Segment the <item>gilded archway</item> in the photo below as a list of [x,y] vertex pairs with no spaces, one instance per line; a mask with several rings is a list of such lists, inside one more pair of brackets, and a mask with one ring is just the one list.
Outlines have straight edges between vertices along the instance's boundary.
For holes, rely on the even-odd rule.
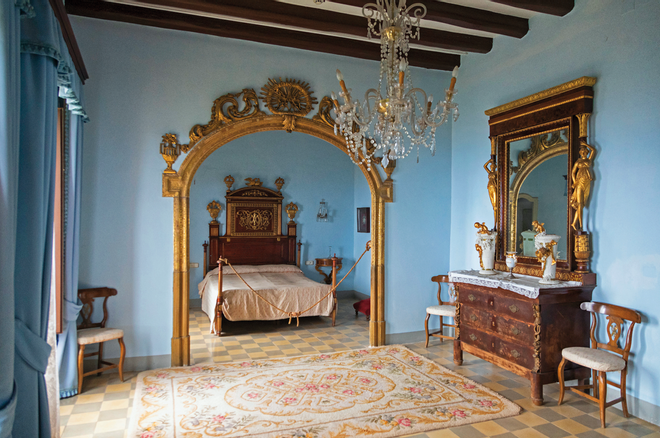
[[[198,168],[213,152],[229,142],[249,134],[266,131],[294,131],[312,135],[333,145],[348,154],[343,138],[334,134],[333,123],[330,114],[332,102],[327,96],[322,99],[317,115],[310,119],[305,117],[316,103],[308,84],[299,81],[281,80],[277,81],[271,80],[263,89],[262,98],[272,114],[262,112],[254,89],[244,89],[241,93],[223,95],[214,102],[210,122],[205,125],[195,125],[190,131],[188,144],[179,144],[176,135],[170,134],[163,135],[160,151],[168,165],[162,176],[163,197],[173,197],[173,328],[171,364],[175,366],[190,364],[189,309],[189,194],[192,181]],[[375,346],[383,345],[385,341],[384,298],[384,235],[385,223],[384,204],[392,201],[393,184],[389,176],[395,166],[391,165],[386,170],[388,177],[384,182],[375,166],[368,170],[365,165],[359,165],[369,185],[371,194],[371,239],[372,243],[371,260],[371,300],[370,345]],[[182,152],[187,154],[177,171],[171,166]],[[243,103],[239,106],[239,97]]]

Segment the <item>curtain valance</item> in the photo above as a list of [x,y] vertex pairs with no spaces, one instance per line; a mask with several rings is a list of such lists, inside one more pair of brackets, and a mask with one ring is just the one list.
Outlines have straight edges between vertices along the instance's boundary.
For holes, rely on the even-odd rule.
[[48,0],[15,0],[22,13],[21,28],[21,41],[20,48],[21,52],[50,57],[56,61],[57,65],[59,97],[66,100],[68,110],[74,114],[82,117],[85,122],[89,120],[84,108],[82,84],[76,72],[65,42],[62,35],[58,21],[52,11]]

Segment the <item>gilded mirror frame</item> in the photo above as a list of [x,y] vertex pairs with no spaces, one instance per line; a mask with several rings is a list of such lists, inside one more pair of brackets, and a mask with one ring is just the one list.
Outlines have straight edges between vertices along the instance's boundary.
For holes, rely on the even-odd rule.
[[[572,206],[573,188],[571,182],[572,169],[580,159],[580,150],[587,147],[593,150],[587,142],[589,117],[593,110],[593,87],[597,78],[583,77],[577,79],[486,111],[489,117],[491,148],[491,156],[486,167],[489,177],[488,188],[494,212],[495,227],[498,232],[495,269],[508,272],[505,262],[507,247],[515,233],[509,226],[509,218],[515,205],[510,199],[510,187],[511,163],[509,155],[509,142],[567,129],[567,146],[536,157],[538,164],[553,154],[568,153],[567,173],[568,183],[567,193],[566,258],[557,262],[557,279],[579,281],[585,284],[595,284],[596,276],[589,269],[589,234],[584,223],[575,229],[570,225],[579,209]],[[536,258],[520,256],[513,272],[541,277],[541,264]],[[593,164],[593,154],[588,164]],[[530,165],[528,172],[535,167]],[[525,180],[523,176],[518,184]]]
[[[507,208],[503,210],[501,227],[503,231],[501,240],[504,252],[516,250],[516,239],[518,232],[514,218],[517,213],[517,198],[525,180],[536,167],[547,160],[556,156],[567,155],[567,176],[570,172],[571,154],[573,140],[570,134],[572,130],[570,117],[546,124],[535,126],[526,130],[511,133],[502,137],[501,151],[503,151],[502,158],[498,160],[501,166],[504,175],[508,175],[508,179],[504,177],[502,192],[507,198],[503,201]],[[511,164],[510,149],[510,143],[529,138],[537,138],[542,135],[567,130],[568,142],[560,142],[533,155],[518,171],[510,184],[509,182],[514,171]],[[558,269],[567,270],[572,263],[572,251],[566,251],[566,254],[560,255],[557,264]],[[518,255],[518,262],[523,266],[527,265],[540,266],[536,258]],[[570,236],[570,222],[568,214],[564,226],[565,236]],[[561,233],[563,230],[547,229],[548,233]],[[567,196],[566,208],[569,209],[569,197]],[[570,244],[567,240],[567,249]]]
[[[254,133],[268,131],[294,131],[311,135],[327,142],[349,155],[343,136],[334,135],[334,122],[331,117],[332,102],[329,97],[324,97],[319,104],[318,113],[311,118],[304,117],[312,110],[312,105],[306,105],[306,112],[286,112],[286,106],[274,109],[268,100],[265,105],[272,114],[261,111],[258,97],[253,89],[247,88],[238,93],[224,95],[214,101],[210,120],[206,125],[194,125],[189,132],[189,144],[179,144],[175,134],[164,134],[159,151],[168,165],[162,175],[162,196],[173,198],[173,324],[171,366],[189,365],[191,361],[190,352],[189,317],[190,263],[189,232],[190,224],[189,195],[194,175],[203,162],[215,151],[233,140]],[[384,290],[384,273],[385,203],[393,202],[393,181],[390,176],[394,168],[394,162],[385,169],[387,178],[383,181],[375,164],[369,170],[365,164],[358,165],[368,183],[371,195],[371,316],[369,330],[370,346],[385,345]],[[301,92],[287,95],[301,97],[310,103],[316,103],[308,84],[291,80],[271,80],[263,89],[295,87]],[[188,153],[177,170],[171,168],[181,153]],[[296,109],[302,105],[291,105]]]

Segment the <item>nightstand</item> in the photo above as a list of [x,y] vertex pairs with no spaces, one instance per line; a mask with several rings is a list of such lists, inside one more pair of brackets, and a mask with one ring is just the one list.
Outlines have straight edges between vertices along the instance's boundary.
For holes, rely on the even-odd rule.
[[[332,264],[333,260],[332,256],[327,258],[315,258],[315,269],[324,277],[323,281],[327,284],[332,284]],[[342,258],[337,257],[337,263],[336,267],[337,273],[341,270],[342,266]],[[325,274],[321,269],[323,267],[329,267],[330,269],[329,274]]]

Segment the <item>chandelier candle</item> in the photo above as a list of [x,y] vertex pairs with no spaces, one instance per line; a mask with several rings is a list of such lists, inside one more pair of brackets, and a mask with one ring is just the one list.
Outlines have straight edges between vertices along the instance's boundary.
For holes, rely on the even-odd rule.
[[426,94],[424,90],[413,86],[408,64],[409,41],[411,37],[420,39],[420,20],[426,15],[427,9],[421,2],[406,6],[406,0],[378,0],[364,5],[362,13],[368,21],[368,36],[377,35],[381,41],[381,61],[378,87],[367,90],[362,102],[351,97],[351,90],[347,88],[342,73],[337,69],[337,76],[341,89],[339,94],[344,104],[339,104],[336,94],[332,94],[335,112],[335,134],[343,135],[351,158],[357,164],[365,164],[370,171],[372,161],[387,167],[392,160],[404,158],[416,147],[419,161],[419,145],[427,147],[434,156],[436,147],[435,130],[448,120],[451,113],[455,122],[459,116],[457,104],[453,102],[458,66],[453,70],[450,86],[445,92],[445,100],[433,105],[433,97]]

